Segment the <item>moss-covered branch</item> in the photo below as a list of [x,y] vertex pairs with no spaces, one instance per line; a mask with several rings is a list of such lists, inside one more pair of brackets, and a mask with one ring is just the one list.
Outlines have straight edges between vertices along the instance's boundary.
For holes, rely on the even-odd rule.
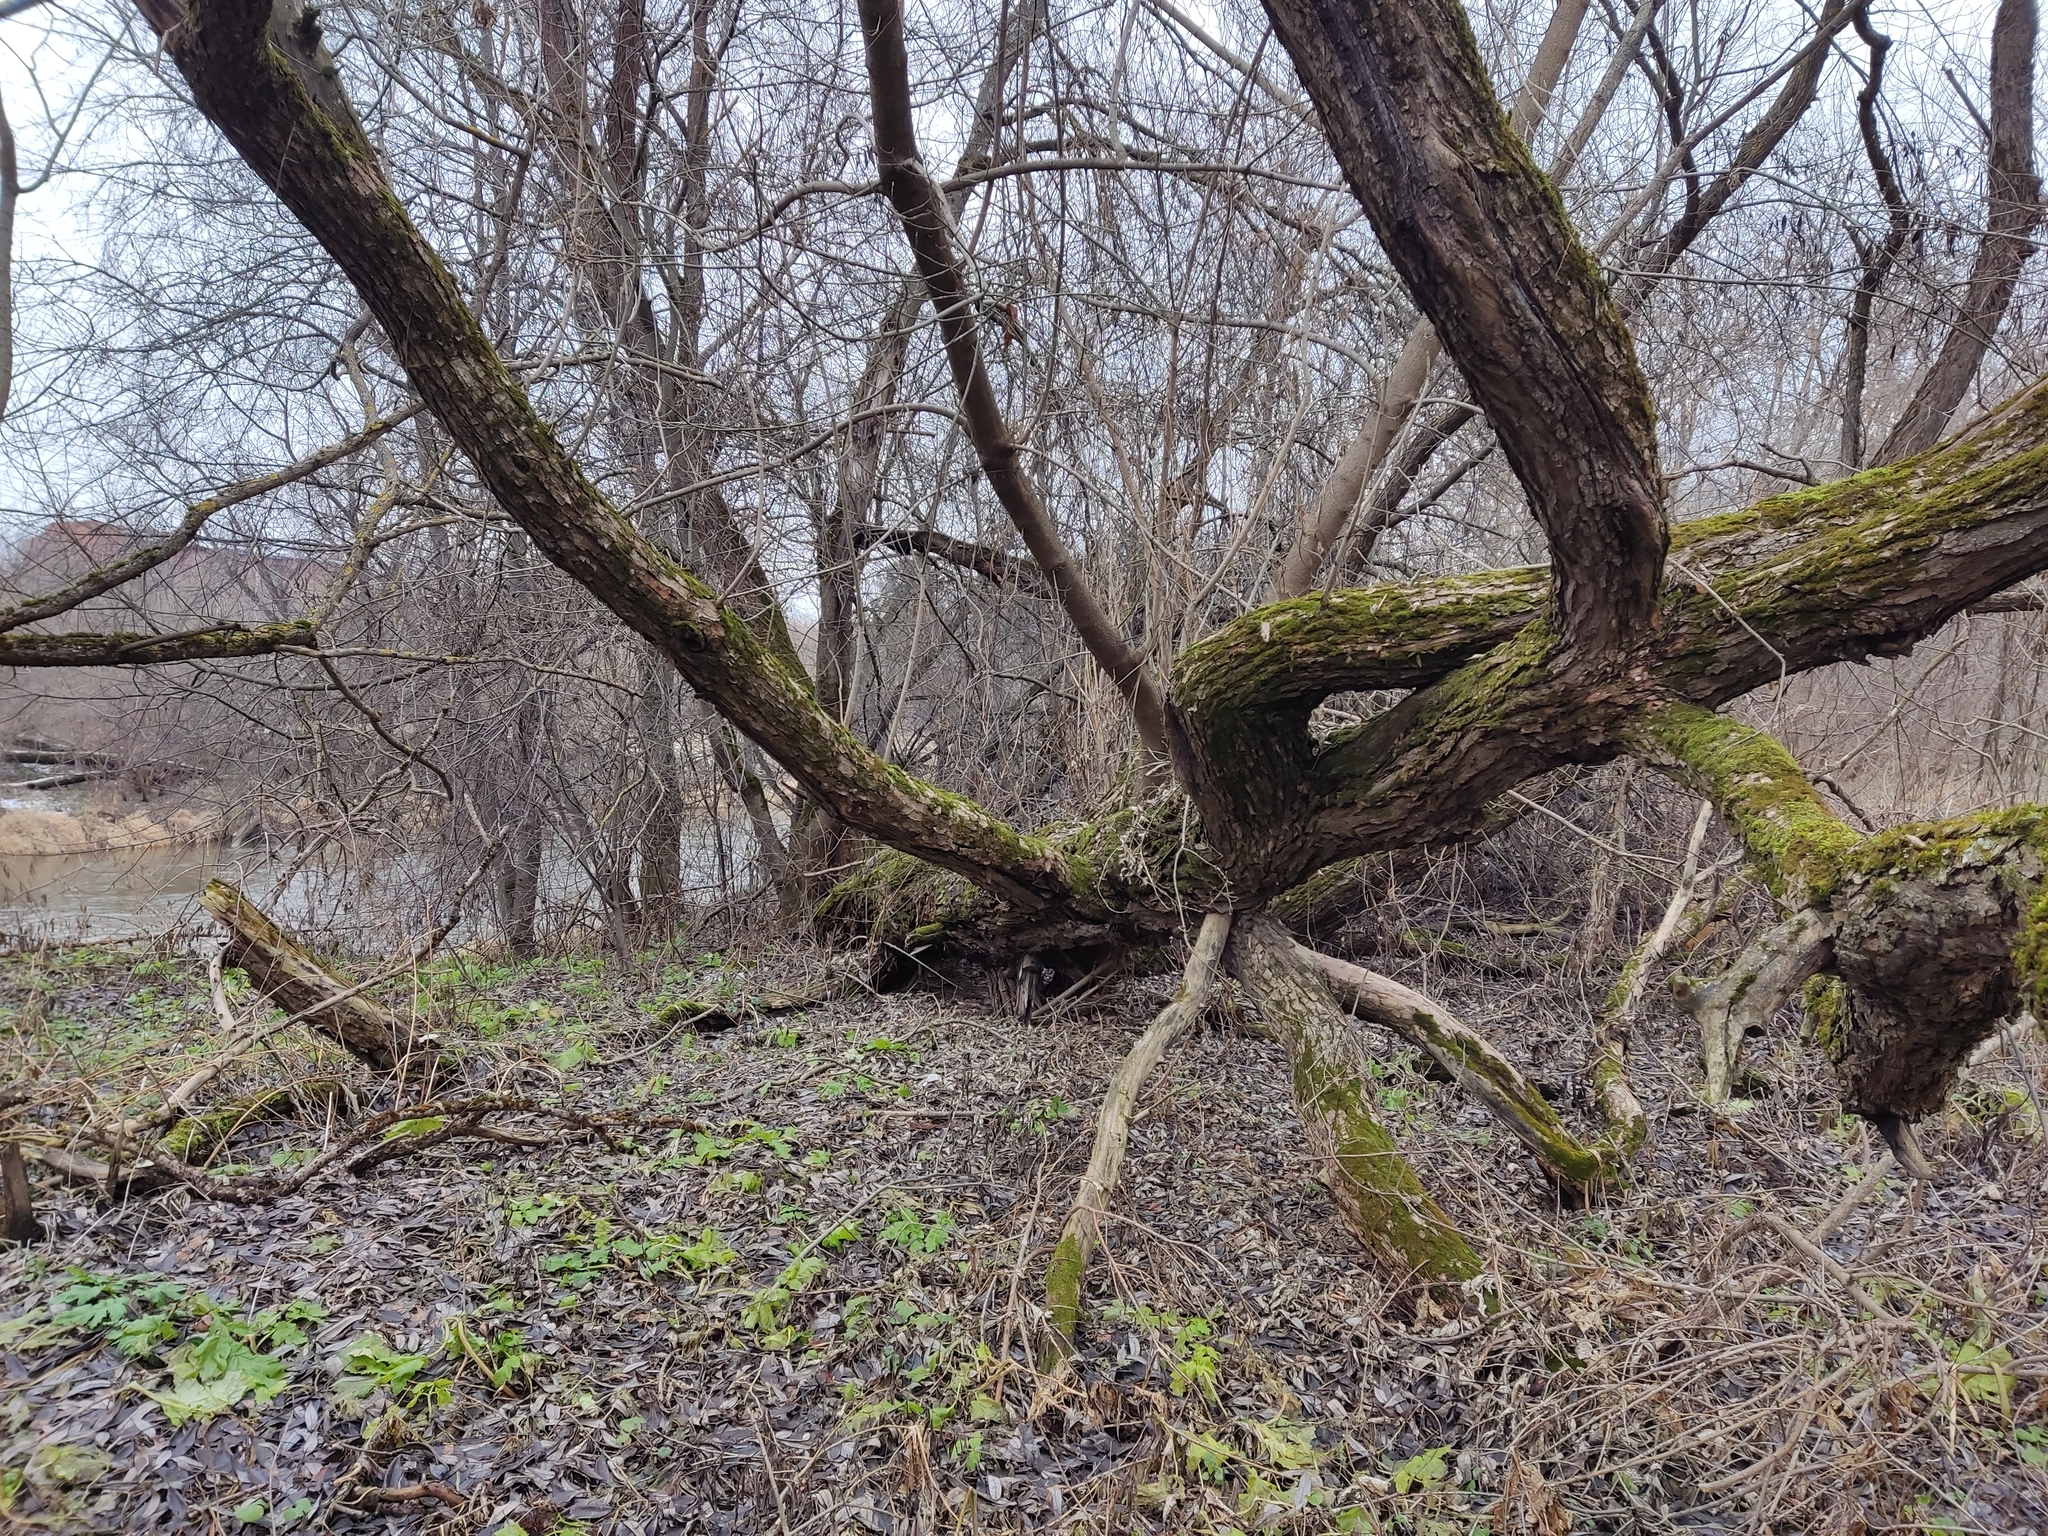
[[288,647],[312,647],[318,638],[313,623],[302,619],[266,624],[219,623],[194,631],[173,634],[80,632],[8,634],[0,637],[0,666],[52,668],[138,667],[192,661],[234,659],[274,654]]
[[1676,989],[1702,1022],[1709,1098],[1726,1097],[1742,1032],[1758,1025],[1817,972],[1831,970],[1839,981],[1807,986],[1806,1000],[1849,1107],[1872,1118],[1900,1150],[1901,1128],[1940,1105],[1967,1055],[2028,995],[2040,998],[2048,965],[2048,807],[2028,806],[1860,836],[1829,812],[1790,754],[1768,734],[1693,706],[1675,705],[1646,712],[1631,735],[1636,751],[1716,805],[1764,880],[1790,912],[1785,921],[1755,941],[1723,976]]
[[1427,996],[1375,972],[1297,945],[1296,954],[1319,971],[1339,1002],[1357,1016],[1388,1029],[1425,1052],[1508,1128],[1555,1181],[1580,1191],[1593,1188],[1615,1177],[1619,1160],[1613,1149],[1586,1145],[1571,1133],[1533,1084],[1487,1040]]
[[1399,1283],[1429,1286],[1476,1277],[1481,1263],[1468,1242],[1432,1198],[1371,1109],[1367,1073],[1354,1036],[1318,971],[1299,956],[1292,937],[1268,916],[1240,916],[1231,932],[1229,967],[1289,1053],[1296,1103],[1309,1149],[1323,1161],[1325,1183],[1348,1225],[1380,1267]]
[[363,1062],[381,1071],[395,1071],[405,1062],[415,1045],[413,1026],[316,959],[232,884],[212,879],[201,892],[201,905],[230,931],[224,963],[244,969],[258,993],[289,1013],[301,1015],[308,1027],[330,1036]]

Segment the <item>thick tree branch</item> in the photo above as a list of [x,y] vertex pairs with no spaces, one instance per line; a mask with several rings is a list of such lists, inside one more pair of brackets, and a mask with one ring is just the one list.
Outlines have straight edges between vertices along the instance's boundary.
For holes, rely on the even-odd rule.
[[[1382,387],[1378,404],[1347,445],[1306,512],[1303,525],[1275,571],[1272,596],[1282,600],[1303,595],[1315,585],[1322,568],[1337,551],[1367,483],[1380,466],[1420,398],[1442,346],[1427,321],[1414,325]],[[1526,141],[1540,123],[1560,79],[1589,6],[1589,0],[1560,0],[1554,10],[1528,75],[1519,87],[1510,116],[1510,128]]]
[[189,661],[231,659],[272,654],[284,648],[313,646],[317,639],[315,626],[306,619],[259,625],[222,622],[198,631],[175,634],[74,632],[54,634],[11,634],[0,637],[0,666],[77,668],[156,665]]
[[[1538,771],[1616,756],[1644,712],[1678,700],[1711,708],[1781,676],[1841,661],[1901,652],[1961,610],[2048,566],[2048,383],[2033,388],[1956,440],[1911,461],[1680,527],[1656,640],[1637,651],[1625,681],[1587,688],[1539,608],[1542,572],[1499,572],[1459,581],[1404,584],[1277,605],[1249,614],[1188,651],[1176,674],[1176,695],[1212,781],[1223,783],[1238,824],[1205,830],[1247,902],[1290,887],[1323,863],[1411,843],[1419,826],[1438,839],[1468,835],[1488,825],[1488,802]],[[1311,705],[1333,691],[1425,686],[1358,728],[1319,742],[1306,729]]]
[[477,323],[451,277],[391,191],[376,151],[350,108],[311,16],[292,8],[273,15],[262,0],[142,0],[143,10],[205,113],[344,271],[384,330],[415,388],[474,466],[495,499],[547,557],[664,653],[698,692],[787,767],[844,821],[960,873],[1029,911],[1063,900],[1071,890],[1063,859],[1042,840],[1027,838],[975,805],[909,776],[867,749],[820,707],[809,680],[781,648],[756,636],[708,584],[645,537],[590,483],[543,420]]
[[1139,735],[1149,750],[1185,771],[1187,764],[1165,695],[1141,654],[1123,637],[1062,541],[1002,413],[979,340],[982,304],[965,273],[950,206],[921,156],[915,131],[900,0],[860,0],[873,110],[875,147],[882,190],[898,214],[935,313],[962,410],[962,420],[989,483],[1090,654],[1132,709]]
[[1647,630],[1654,610],[1666,537],[1651,405],[1629,335],[1595,265],[1574,234],[1553,189],[1495,101],[1462,7],[1454,0],[1267,0],[1268,11],[1312,98],[1343,170],[1400,275],[1485,409],[1551,546],[1562,655],[1605,665]]

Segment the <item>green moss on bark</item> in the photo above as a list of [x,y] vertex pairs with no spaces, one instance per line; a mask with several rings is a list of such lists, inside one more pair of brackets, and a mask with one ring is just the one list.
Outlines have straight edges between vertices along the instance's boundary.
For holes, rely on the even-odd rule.
[[1802,993],[1802,1008],[1815,1041],[1831,1061],[1839,1061],[1844,1054],[1849,1023],[1846,987],[1839,976],[1824,973],[1808,978]]
[[1327,1060],[1309,1031],[1286,1033],[1293,1060],[1296,1095],[1306,1118],[1313,1117],[1329,1147],[1331,1193],[1350,1219],[1353,1227],[1397,1274],[1423,1282],[1462,1281],[1476,1277],[1481,1267],[1477,1254],[1428,1194],[1405,1157],[1366,1104],[1359,1078],[1340,1061]]
[[1085,1261],[1078,1238],[1070,1232],[1062,1236],[1047,1267],[1045,1282],[1050,1315],[1049,1324],[1052,1335],[1048,1354],[1063,1356],[1072,1352],[1078,1332],[1082,1285],[1085,1274]]
[[1705,798],[1711,799],[1756,863],[1771,892],[1792,900],[1821,901],[1834,891],[1861,839],[1828,809],[1789,752],[1770,735],[1707,709],[1691,705],[1670,705],[1650,713],[1637,726],[1638,744],[1646,757],[1676,771]]

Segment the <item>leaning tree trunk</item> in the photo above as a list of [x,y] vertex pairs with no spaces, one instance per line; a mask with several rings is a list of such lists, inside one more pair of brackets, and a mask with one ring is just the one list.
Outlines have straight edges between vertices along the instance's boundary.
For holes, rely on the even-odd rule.
[[1071,1211],[1048,1267],[1046,1285],[1053,1355],[1063,1357],[1073,1351],[1087,1267],[1097,1245],[1124,1156],[1137,1094],[1168,1051],[1199,1019],[1213,990],[1232,920],[1229,913],[1205,914],[1177,993],[1142,1034],[1112,1076],[1099,1111],[1091,1157]]
[[203,907],[231,931],[223,963],[244,969],[259,994],[345,1047],[349,1052],[379,1071],[394,1071],[409,1055],[414,1043],[412,1026],[316,959],[243,894],[225,881],[211,880],[200,895]]

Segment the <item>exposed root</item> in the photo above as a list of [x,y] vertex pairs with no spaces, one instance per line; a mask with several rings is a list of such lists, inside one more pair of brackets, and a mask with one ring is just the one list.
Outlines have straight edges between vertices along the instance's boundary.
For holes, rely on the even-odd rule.
[[1292,937],[1271,917],[1238,917],[1229,946],[1229,967],[1289,1051],[1297,1105],[1308,1144],[1324,1163],[1324,1181],[1345,1220],[1382,1269],[1398,1282],[1435,1287],[1476,1277],[1481,1264],[1470,1244],[1424,1189],[1418,1177],[1369,1108],[1366,1066],[1347,1018],[1334,1001],[1319,969],[1302,958]]
[[1835,924],[1827,913],[1802,907],[1752,941],[1721,975],[1706,981],[1674,975],[1669,982],[1674,996],[1700,1026],[1703,1070],[1703,1096],[1710,1105],[1726,1105],[1734,1089],[1743,1041],[1751,1034],[1762,1034],[1775,1012],[1828,963]]
[[1051,1332],[1048,1351],[1056,1360],[1073,1352],[1087,1267],[1099,1240],[1101,1226],[1125,1156],[1133,1108],[1142,1085],[1174,1043],[1198,1020],[1214,987],[1233,917],[1228,912],[1205,914],[1175,997],[1153,1020],[1112,1075],[1098,1117],[1091,1159],[1047,1270],[1046,1290]]

